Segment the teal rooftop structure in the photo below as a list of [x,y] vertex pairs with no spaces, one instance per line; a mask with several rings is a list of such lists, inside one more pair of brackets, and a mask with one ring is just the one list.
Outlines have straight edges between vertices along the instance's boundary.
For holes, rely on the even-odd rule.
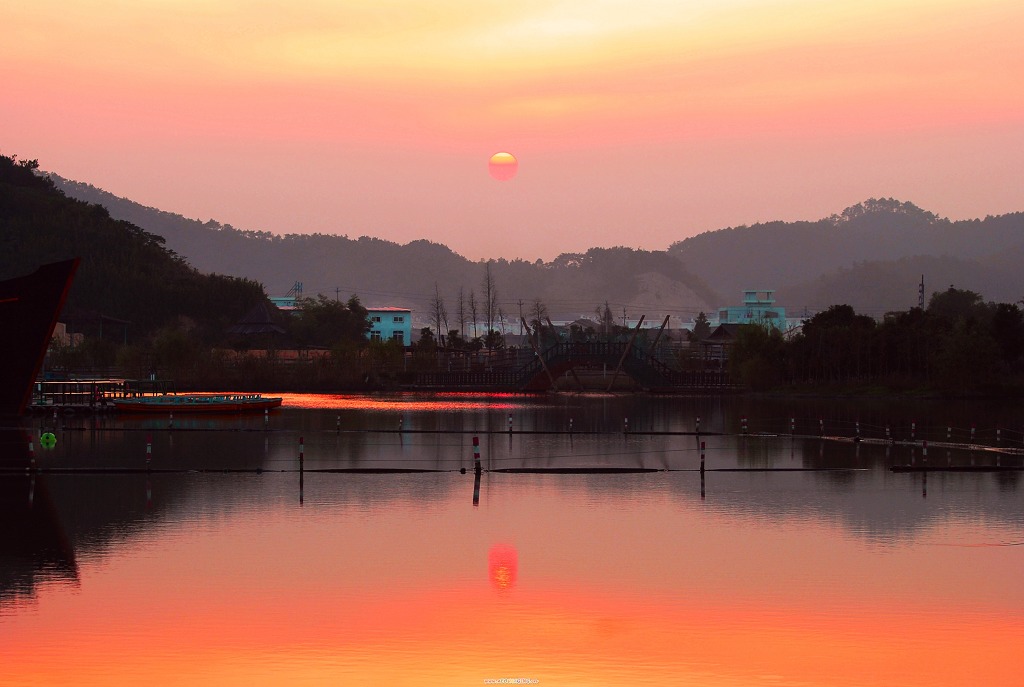
[[775,305],[774,290],[763,290],[753,289],[744,291],[743,305],[737,306],[732,306],[721,308],[718,313],[718,324],[756,324],[781,330],[787,329],[787,321],[785,308]]
[[291,289],[283,296],[270,296],[269,299],[272,304],[279,309],[285,311],[295,311],[298,307],[298,302],[303,296],[303,282],[296,281]]

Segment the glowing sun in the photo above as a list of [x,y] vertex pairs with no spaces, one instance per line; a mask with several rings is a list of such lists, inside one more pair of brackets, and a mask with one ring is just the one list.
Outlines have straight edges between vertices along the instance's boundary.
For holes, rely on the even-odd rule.
[[497,152],[489,158],[488,168],[490,175],[495,179],[501,181],[507,181],[513,179],[516,175],[518,171],[518,161],[515,156],[507,152]]

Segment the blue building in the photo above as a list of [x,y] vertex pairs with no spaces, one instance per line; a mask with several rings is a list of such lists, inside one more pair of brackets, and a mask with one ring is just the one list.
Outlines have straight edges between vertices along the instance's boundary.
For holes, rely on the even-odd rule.
[[383,341],[393,340],[404,346],[412,344],[412,310],[394,307],[383,307],[381,308],[367,308],[368,316],[372,325],[368,336],[370,340]]
[[719,309],[717,325],[732,324],[757,324],[785,331],[789,328],[784,307],[776,306],[774,296],[774,290],[744,290],[743,304],[739,306],[730,306]]
[[296,300],[295,296],[270,296],[269,299],[272,304],[279,309],[285,311],[293,311],[297,309]]
[[303,282],[296,281],[291,289],[283,296],[270,296],[269,299],[274,306],[283,311],[295,311],[297,308],[297,301],[303,298]]

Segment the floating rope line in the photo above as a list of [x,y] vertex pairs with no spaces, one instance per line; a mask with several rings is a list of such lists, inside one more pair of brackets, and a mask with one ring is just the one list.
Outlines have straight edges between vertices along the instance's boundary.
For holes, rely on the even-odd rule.
[[[197,474],[308,474],[414,474],[469,473],[472,469],[460,468],[442,469],[432,468],[370,467],[348,468],[300,468],[277,469],[255,468],[171,468],[83,467],[67,468],[54,467],[16,470],[12,469],[0,469],[0,475],[32,475],[47,474],[70,475],[144,475]],[[702,470],[695,468],[678,469],[611,466],[579,466],[575,467],[519,467],[483,469],[484,473],[513,474],[622,474],[730,472],[844,472],[871,471],[867,468],[716,468]]]

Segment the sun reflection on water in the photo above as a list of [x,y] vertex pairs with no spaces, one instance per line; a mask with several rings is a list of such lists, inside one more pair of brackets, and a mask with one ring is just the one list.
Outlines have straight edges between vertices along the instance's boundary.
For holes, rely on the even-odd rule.
[[493,587],[500,591],[506,591],[511,589],[515,586],[518,570],[518,552],[513,545],[502,543],[492,545],[488,555],[488,577]]

